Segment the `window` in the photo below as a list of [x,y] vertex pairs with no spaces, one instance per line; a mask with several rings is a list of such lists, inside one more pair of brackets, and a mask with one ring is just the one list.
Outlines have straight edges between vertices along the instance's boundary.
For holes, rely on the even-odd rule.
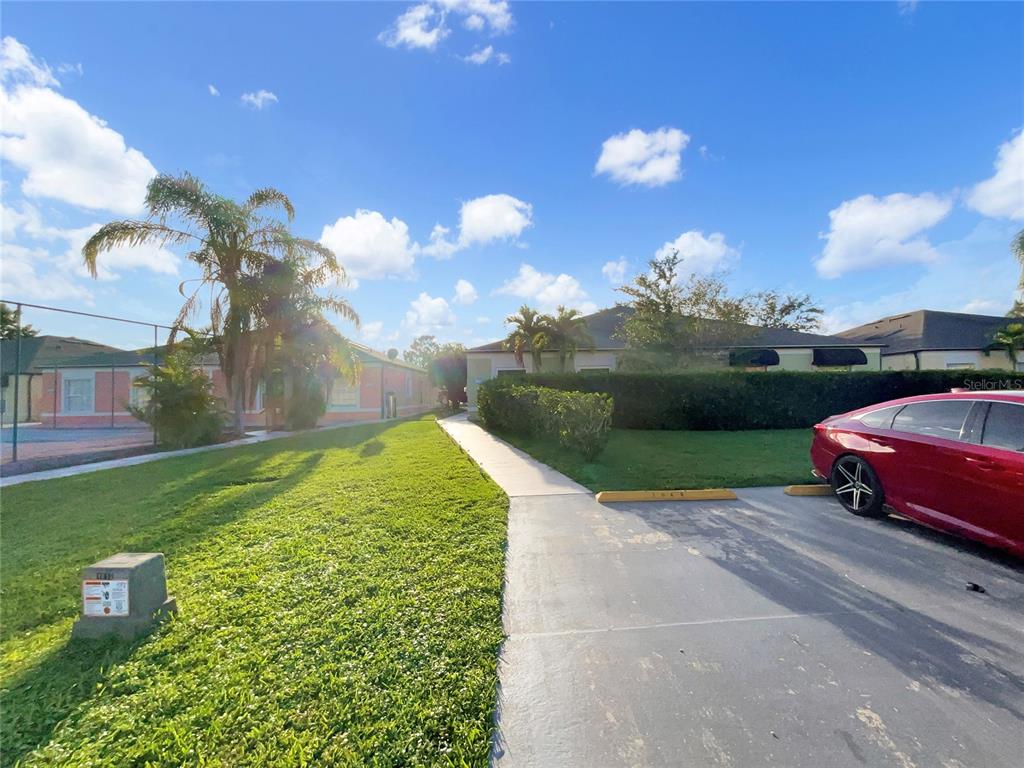
[[132,382],[130,388],[129,404],[134,407],[139,408],[144,408],[150,399],[151,393],[149,389],[137,386],[133,383],[140,377],[136,377]]
[[334,407],[354,407],[358,405],[358,399],[359,391],[357,385],[353,385],[343,378],[338,378],[333,381],[331,390],[330,401],[330,405]]
[[91,373],[87,379],[82,377],[68,378],[66,374],[63,381],[63,413],[92,413],[94,409],[94,377]]
[[893,419],[896,414],[904,406],[891,406],[879,409],[862,415],[857,419],[867,427],[889,429],[892,425]]
[[413,391],[413,378],[412,373],[406,372],[405,376],[405,380],[406,396],[407,400],[411,400]]
[[961,363],[946,363],[946,369],[953,370],[974,370],[976,367],[974,363],[965,362]]
[[499,369],[497,372],[497,376],[501,377],[504,376],[518,376],[525,375],[526,371],[524,370],[526,369],[519,368],[515,369]]
[[989,446],[1024,452],[1024,406],[1011,403],[993,402],[990,407],[982,436],[982,444]]
[[581,368],[579,372],[585,374],[603,374],[610,373],[610,367],[584,367],[586,368]]
[[961,439],[961,434],[964,423],[974,401],[965,399],[956,400],[938,400],[908,404],[895,416],[892,426],[893,430],[937,437],[953,440]]

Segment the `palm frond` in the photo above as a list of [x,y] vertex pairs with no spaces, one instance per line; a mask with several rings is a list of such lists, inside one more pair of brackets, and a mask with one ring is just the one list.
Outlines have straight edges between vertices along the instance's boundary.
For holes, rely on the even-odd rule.
[[267,187],[255,191],[243,202],[243,207],[248,214],[268,206],[279,206],[284,210],[289,221],[293,221],[295,214],[294,207],[287,195],[275,188]]
[[91,276],[97,277],[97,258],[102,253],[120,247],[134,247],[145,244],[154,244],[161,246],[186,243],[197,238],[192,233],[172,228],[157,222],[128,220],[107,223],[91,236],[82,248],[83,260]]

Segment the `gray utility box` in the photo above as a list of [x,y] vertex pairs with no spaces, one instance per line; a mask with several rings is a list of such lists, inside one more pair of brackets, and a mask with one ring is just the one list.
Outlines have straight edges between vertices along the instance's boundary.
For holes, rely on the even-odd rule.
[[72,638],[99,638],[113,635],[128,639],[135,638],[148,632],[154,624],[177,609],[175,600],[167,595],[164,559],[162,553],[119,553],[82,569],[82,613],[72,629]]

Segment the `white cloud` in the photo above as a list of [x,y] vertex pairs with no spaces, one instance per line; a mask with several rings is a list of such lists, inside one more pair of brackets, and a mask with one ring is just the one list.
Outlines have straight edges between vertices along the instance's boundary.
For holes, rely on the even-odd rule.
[[506,194],[493,194],[471,200],[462,204],[460,212],[460,232],[459,243],[463,248],[473,244],[485,244],[499,239],[517,239],[524,230],[532,225],[532,206],[528,203]]
[[605,278],[613,285],[622,285],[629,265],[626,257],[621,257],[620,259],[606,262],[603,266],[601,271]]
[[739,251],[726,243],[724,234],[716,232],[705,237],[702,231],[691,230],[681,234],[673,241],[665,243],[655,254],[656,258],[663,258],[676,252],[682,260],[679,272],[680,277],[684,278],[692,274],[709,274],[730,266],[739,258]]
[[478,294],[474,286],[468,281],[464,279],[459,279],[455,286],[455,294],[453,299],[453,303],[467,305],[474,303],[478,299]]
[[5,296],[13,296],[19,299],[48,302],[55,301],[78,300],[90,305],[93,300],[92,293],[84,286],[79,284],[70,277],[66,270],[55,269],[51,255],[44,248],[30,248],[5,242],[3,258],[0,262],[0,292]]
[[438,5],[447,11],[466,17],[463,25],[468,29],[479,31],[488,26],[493,33],[504,33],[510,31],[514,22],[507,0],[438,0]]
[[410,308],[406,313],[403,325],[406,329],[416,334],[420,334],[434,332],[454,325],[456,321],[455,315],[446,300],[440,297],[432,297],[425,292],[421,292],[418,297],[410,303]]
[[354,278],[380,279],[387,277],[406,277],[411,275],[414,266],[417,247],[410,239],[408,227],[404,221],[393,217],[389,222],[380,212],[358,209],[354,215],[339,218],[335,223],[324,227],[319,242],[332,249],[350,276]]
[[435,49],[440,41],[450,33],[444,22],[444,14],[436,9],[430,2],[413,5],[397,18],[394,25],[380,34],[379,39],[389,47],[405,47],[411,49],[419,48],[431,51]]
[[377,321],[364,322],[360,328],[359,334],[362,339],[368,342],[372,342],[378,340],[381,336],[383,329],[383,321]]
[[541,311],[552,312],[560,305],[578,309],[585,314],[593,313],[597,308],[576,278],[564,273],[557,275],[540,272],[530,265],[522,264],[516,276],[502,285],[495,293],[501,295],[510,295],[534,302]]
[[[510,31],[514,23],[507,0],[429,0],[409,7],[387,28],[377,37],[381,42],[392,48],[400,47],[433,51],[452,32],[447,23],[447,15],[452,14],[463,17],[462,27],[473,32],[482,32],[488,28],[494,35]],[[480,54],[472,54],[464,59],[473,63],[483,63],[491,57],[492,50],[482,61],[473,61],[472,57]],[[507,54],[498,53],[495,57],[500,64],[510,61]]]
[[482,65],[493,59],[500,65],[511,63],[511,57],[506,53],[494,49],[493,45],[489,45],[484,48],[475,50],[471,54],[461,57],[463,61],[476,65]]
[[[85,208],[129,215],[141,213],[147,184],[157,171],[141,151],[127,146],[123,136],[109,127],[103,120],[90,114],[76,102],[47,87],[59,85],[46,64],[35,60],[24,46],[9,37],[3,39],[2,54],[4,88],[0,93],[0,110],[3,114],[0,157],[25,173],[20,189],[25,196],[50,198]],[[21,83],[8,90],[7,83]]]
[[84,69],[81,62],[75,63],[61,63],[57,65],[57,72],[62,75],[71,74],[82,76],[84,75]]
[[26,84],[41,87],[59,87],[60,83],[53,74],[51,68],[43,61],[36,59],[26,47],[13,37],[7,36],[0,43],[0,82]]
[[1024,131],[1018,131],[1017,135],[1000,146],[995,164],[995,174],[990,178],[974,186],[967,198],[968,206],[989,217],[1006,218],[1017,220],[1024,219]]
[[208,91],[211,96],[219,96],[220,94],[219,90],[212,84],[208,84]]
[[595,167],[595,173],[608,175],[622,185],[636,184],[653,187],[662,186],[681,177],[681,154],[691,138],[680,129],[664,127],[649,133],[638,129],[612,136],[603,142],[601,154]]
[[870,298],[833,302],[822,322],[824,332],[833,333],[888,316],[921,309],[972,312],[1001,315],[1008,311],[1013,302],[1020,271],[1019,265],[1009,252],[1007,245],[1014,227],[983,220],[967,237],[935,245],[936,259],[924,266],[923,273],[917,280],[894,292],[882,293],[876,289],[867,292],[851,289],[849,297],[866,295]]
[[901,16],[907,16],[911,15],[916,11],[918,4],[918,0],[898,0],[898,9]]
[[491,322],[491,318],[486,316],[478,316],[476,319],[476,323],[481,324],[488,324]]
[[278,98],[273,92],[263,89],[258,90],[260,91],[243,93],[241,97],[241,102],[245,105],[257,110],[261,110],[269,104],[278,102]]
[[460,208],[458,240],[449,239],[450,230],[439,224],[435,225],[430,236],[430,243],[422,249],[424,254],[443,259],[473,245],[482,245],[498,240],[515,240],[526,229],[532,225],[532,206],[528,203],[506,194],[492,194],[464,202]]
[[829,232],[820,236],[827,241],[821,256],[814,264],[820,277],[835,278],[851,271],[867,269],[889,264],[915,262],[925,263],[936,259],[936,252],[928,240],[921,235],[948,215],[952,207],[952,201],[927,193],[917,196],[898,193],[879,198],[869,194],[843,202],[829,213],[831,225]]

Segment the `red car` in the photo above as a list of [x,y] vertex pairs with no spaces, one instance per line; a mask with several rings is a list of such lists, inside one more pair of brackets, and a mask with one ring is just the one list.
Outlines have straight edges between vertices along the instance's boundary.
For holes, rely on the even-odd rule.
[[929,526],[1008,550],[1024,558],[1024,391],[973,392],[955,391],[944,394],[918,396],[885,402],[828,418],[815,426],[811,454],[815,475],[829,480],[836,497],[848,511],[860,516],[883,516],[890,509]]

